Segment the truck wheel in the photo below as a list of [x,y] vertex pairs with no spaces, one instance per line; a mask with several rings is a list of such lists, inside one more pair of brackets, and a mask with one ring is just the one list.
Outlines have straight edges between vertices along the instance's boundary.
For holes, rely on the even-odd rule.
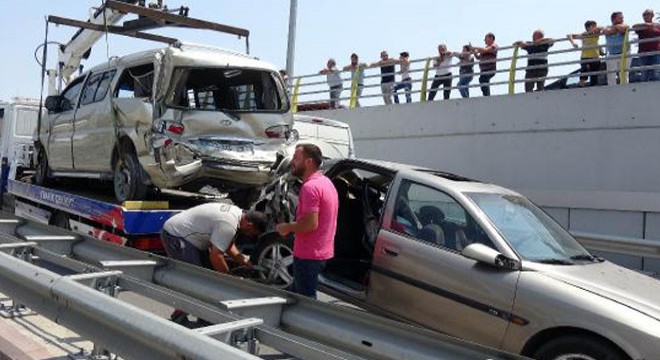
[[113,178],[115,197],[118,202],[123,202],[129,200],[141,200],[145,198],[148,192],[149,187],[146,183],[144,173],[140,166],[136,156],[132,151],[127,152],[125,151],[120,153],[119,157],[114,165],[114,171]]
[[603,339],[600,339],[594,336],[584,335],[574,335],[570,336],[565,336],[554,339],[544,344],[534,353],[533,358],[539,360],[631,360],[622,351],[612,344]]
[[285,239],[274,233],[261,241],[252,253],[250,257],[254,264],[261,268],[259,279],[262,282],[280,289],[287,289],[293,282],[293,239],[290,237]]
[[48,159],[45,151],[42,148],[38,153],[38,161],[34,176],[34,180],[36,184],[41,186],[48,185],[52,182],[51,173],[48,163]]

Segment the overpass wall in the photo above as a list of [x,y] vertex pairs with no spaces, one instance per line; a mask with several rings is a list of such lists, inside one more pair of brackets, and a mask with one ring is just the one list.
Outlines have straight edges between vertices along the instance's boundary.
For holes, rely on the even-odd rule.
[[[564,226],[571,230],[660,240],[660,83],[637,83],[628,85],[540,92],[507,96],[499,96],[359,108],[350,110],[330,110],[314,112],[320,116],[341,120],[350,125],[354,136],[357,156],[415,164],[435,168],[510,187],[524,194],[543,207]],[[610,259],[628,266],[660,271],[660,262],[649,259],[619,256]]]

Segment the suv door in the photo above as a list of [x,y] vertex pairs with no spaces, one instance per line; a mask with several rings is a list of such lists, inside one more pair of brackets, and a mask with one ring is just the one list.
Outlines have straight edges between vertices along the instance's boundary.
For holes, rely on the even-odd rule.
[[79,107],[75,115],[74,131],[72,144],[73,148],[73,166],[77,170],[100,172],[111,172],[110,156],[115,142],[114,114],[108,90],[117,70],[112,70],[101,73],[91,74],[82,92]]
[[81,91],[84,84],[85,76],[81,76],[73,81],[62,93],[60,97],[60,111],[56,113],[50,113],[48,116],[49,123],[46,129],[47,134],[47,152],[49,165],[52,170],[69,170],[73,168],[72,151],[72,139],[74,128],[74,118]]
[[509,325],[519,272],[486,266],[461,255],[460,250],[471,242],[479,242],[495,248],[485,233],[460,203],[440,189],[408,180],[402,179],[388,202],[389,217],[384,218],[384,224],[376,241],[367,299],[368,303],[401,317],[445,333],[498,348]]

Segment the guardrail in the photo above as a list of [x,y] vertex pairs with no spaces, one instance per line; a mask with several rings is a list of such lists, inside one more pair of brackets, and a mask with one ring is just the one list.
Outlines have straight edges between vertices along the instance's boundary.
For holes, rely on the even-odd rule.
[[[195,331],[179,326],[80,283],[82,281],[93,279],[112,279],[117,273],[98,272],[79,275],[62,276],[29,263],[0,251],[0,286],[3,292],[41,314],[74,331],[113,351],[125,359],[206,359],[211,360],[221,358],[244,359],[260,359],[257,357]],[[16,242],[2,245],[4,250],[10,249],[22,251],[37,244],[33,243]]]
[[[349,308],[324,303],[246,280],[224,275],[181,262],[68,232],[63,230],[11,217],[0,221],[0,251],[9,251],[25,260],[19,260],[5,254],[0,255],[0,291],[67,326],[127,359],[181,359],[254,358],[209,337],[216,338],[254,350],[259,342],[294,357],[304,359],[515,359],[520,357]],[[216,324],[194,331],[172,324],[75,282],[91,281],[90,285],[111,295],[119,291],[131,291],[153,300],[182,310]],[[78,273],[67,278],[35,267],[29,260],[50,264],[70,272]]]
[[623,254],[641,257],[647,257],[660,259],[660,240],[652,240],[628,237],[606,235],[575,231],[569,232],[584,246],[590,250],[601,251],[612,253]]
[[[618,84],[640,81],[641,72],[653,70],[660,75],[660,65],[643,66],[638,63],[640,56],[658,55],[660,52],[631,53],[632,46],[651,41],[655,41],[660,38],[638,40],[629,40],[629,35],[625,34],[622,55],[602,56],[597,59],[602,70],[578,73],[571,73],[566,69],[571,65],[579,66],[584,62],[580,59],[569,59],[566,54],[579,53],[585,49],[605,49],[609,46],[605,44],[585,47],[558,49],[547,52],[548,65],[526,66],[518,66],[518,60],[534,58],[534,54],[520,55],[518,45],[498,47],[498,57],[494,60],[481,62],[498,64],[499,69],[492,71],[478,72],[479,61],[474,61],[473,81],[464,87],[456,84],[462,75],[457,74],[461,63],[455,63],[450,66],[452,87],[439,87],[436,91],[480,88],[482,84],[478,83],[478,77],[482,75],[507,75],[506,80],[489,82],[490,89],[498,89],[500,93],[512,95],[523,89],[516,90],[516,85],[523,85],[528,82],[568,79],[575,79],[581,76],[604,76],[615,73],[621,80]],[[294,111],[310,109],[325,109],[330,107],[329,89],[324,75],[316,73],[294,77],[290,91],[292,95],[292,103]],[[362,95],[358,96],[357,75],[351,80],[352,71],[360,72],[360,69],[339,71],[343,83],[347,84],[338,100],[349,108],[359,107],[358,100],[380,98],[384,95],[380,91],[380,78],[385,75],[399,76],[399,72],[381,74],[378,64],[361,69],[366,73],[363,79],[364,84],[361,88]],[[433,57],[410,60],[410,82],[414,89],[407,93],[415,95],[420,102],[427,101],[427,94],[431,91],[430,82],[434,79],[431,73]],[[524,79],[524,71],[548,67],[549,73],[546,77]],[[616,69],[605,69],[605,61],[620,59],[620,67]],[[554,44],[567,43],[567,38],[554,39]],[[379,105],[383,102],[367,101],[361,105]],[[602,79],[600,86],[605,83],[607,79]],[[559,75],[549,74],[558,71]],[[400,97],[406,93],[399,92]],[[397,80],[394,84],[401,83]]]

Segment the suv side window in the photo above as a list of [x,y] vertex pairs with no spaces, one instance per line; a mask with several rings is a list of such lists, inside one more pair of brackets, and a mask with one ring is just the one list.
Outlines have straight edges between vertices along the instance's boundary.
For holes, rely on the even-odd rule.
[[149,63],[147,64],[130,67],[123,71],[114,92],[114,97],[119,98],[151,98],[154,78],[154,63]]
[[72,82],[63,92],[61,95],[61,99],[66,99],[62,101],[62,111],[67,111],[75,109],[77,106],[77,102],[82,88],[84,83],[84,77],[80,77]]
[[460,251],[469,244],[477,242],[495,248],[491,241],[469,213],[453,198],[447,194],[437,189],[410,181],[404,180],[401,185],[397,197],[391,228],[394,231],[400,232],[419,240],[454,250]]
[[81,105],[87,105],[96,102],[100,101],[104,98],[107,93],[110,83],[113,77],[117,70],[112,70],[103,73],[93,74],[89,79],[84,89],[81,101]]

